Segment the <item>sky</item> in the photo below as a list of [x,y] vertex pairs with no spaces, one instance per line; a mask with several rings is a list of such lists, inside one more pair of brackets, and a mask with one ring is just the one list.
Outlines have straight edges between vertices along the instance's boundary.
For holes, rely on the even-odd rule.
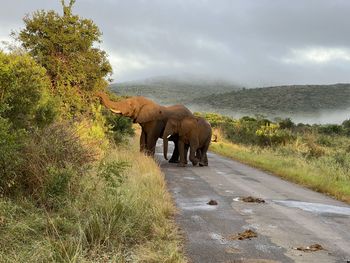
[[[198,0],[77,0],[73,12],[83,17],[93,19],[103,33],[101,48],[107,51],[114,72],[113,77],[115,82],[122,82],[161,76],[178,76],[193,75],[226,80],[253,87],[294,84],[324,84],[350,82],[350,0]],[[53,9],[61,12],[60,0],[12,0],[2,2],[0,12],[0,41],[9,40],[9,35],[12,30],[18,31],[24,26],[22,20],[25,14],[29,14],[38,9]]]

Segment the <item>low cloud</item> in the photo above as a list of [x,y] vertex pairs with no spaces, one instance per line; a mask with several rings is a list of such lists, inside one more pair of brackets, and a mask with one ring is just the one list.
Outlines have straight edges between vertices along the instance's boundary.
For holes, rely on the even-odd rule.
[[330,62],[339,61],[350,62],[350,49],[346,48],[336,48],[319,47],[315,48],[297,49],[292,49],[289,55],[281,60],[288,64],[298,64],[309,63],[322,64],[326,64]]
[[[103,33],[103,48],[108,52],[114,71],[114,79],[119,82],[145,78],[159,75],[184,74],[196,74],[228,79],[249,86],[259,86],[289,84],[323,84],[335,82],[350,82],[350,34],[349,19],[350,1],[344,0],[278,0],[220,0],[216,1],[194,0],[78,0],[74,8],[74,12],[84,17],[93,19]],[[53,9],[61,12],[60,1],[35,0],[37,1],[18,0],[6,2],[0,12],[1,25],[0,40],[10,33],[11,29],[18,29],[23,26],[21,19],[26,14],[38,9]]]

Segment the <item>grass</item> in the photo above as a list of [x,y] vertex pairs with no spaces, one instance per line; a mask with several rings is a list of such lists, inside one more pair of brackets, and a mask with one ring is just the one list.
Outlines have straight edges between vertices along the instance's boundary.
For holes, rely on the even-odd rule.
[[224,139],[218,130],[214,132],[218,135],[218,143],[211,143],[210,150],[221,155],[238,160],[238,161],[274,174],[288,180],[299,184],[311,189],[334,197],[345,202],[350,203],[350,177],[341,170],[326,162],[326,160],[321,158],[315,159],[309,159],[301,158],[295,155],[282,154],[281,149],[265,148],[235,144]]
[[58,209],[52,211],[37,205],[31,200],[23,197],[15,199],[0,198],[0,262],[170,262],[187,262],[182,252],[181,239],[173,219],[175,209],[170,196],[166,189],[164,178],[157,164],[150,158],[139,153],[137,139],[132,139],[128,146],[110,150],[104,159],[92,167],[88,174],[83,177],[76,190],[76,198]]

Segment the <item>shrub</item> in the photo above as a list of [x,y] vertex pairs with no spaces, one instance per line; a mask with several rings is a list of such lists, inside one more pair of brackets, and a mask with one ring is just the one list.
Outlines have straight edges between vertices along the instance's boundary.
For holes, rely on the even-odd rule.
[[343,121],[342,125],[344,130],[345,135],[350,136],[350,119]]
[[11,193],[16,189],[17,185],[17,180],[20,175],[20,168],[23,161],[21,153],[23,147],[25,135],[23,131],[19,131],[13,130],[10,122],[6,119],[0,117],[0,196]]
[[132,126],[132,121],[130,118],[124,117],[124,116],[111,113],[109,110],[107,110],[103,111],[103,113],[106,118],[106,123],[109,127],[109,130],[112,138],[115,143],[119,143],[123,142],[124,138],[128,136],[132,136],[136,133],[135,132]]
[[9,106],[2,110],[1,115],[6,118],[7,118],[14,124],[14,128],[28,127],[33,120],[39,105],[42,98],[42,94],[45,93],[49,86],[49,81],[46,75],[46,70],[35,62],[29,55],[21,54],[6,54],[0,51],[0,104],[6,104]]
[[107,184],[111,187],[115,188],[119,186],[124,182],[125,178],[125,177],[123,173],[130,165],[128,162],[124,161],[114,161],[112,162],[106,162],[108,163],[103,162],[99,165],[98,174],[99,176],[103,177]]
[[205,118],[211,125],[214,128],[219,128],[223,126],[231,123],[235,121],[231,118],[230,117],[214,113],[203,113],[195,112],[194,115],[197,116]]
[[341,125],[331,124],[327,124],[329,125],[322,125],[317,128],[318,132],[324,134],[331,135],[335,135],[333,134],[339,135],[341,134],[343,130]]
[[317,135],[313,133],[307,133],[302,135],[302,137],[299,137],[297,141],[296,142],[296,146],[297,152],[299,152],[303,157],[308,158],[318,158],[324,155],[325,153],[325,149],[318,144],[317,143]]
[[105,117],[102,114],[101,105],[96,106],[91,104],[91,112],[90,116],[84,116],[78,121],[74,123],[74,128],[78,136],[83,143],[88,148],[93,152],[97,159],[102,158],[106,149],[109,147],[109,141],[107,135],[109,131],[107,126]]
[[272,145],[285,144],[292,139],[292,135],[289,131],[280,129],[279,125],[277,124],[270,124],[262,126],[260,128],[256,130],[256,135],[259,139],[259,144],[261,145],[274,146]]
[[284,118],[286,119],[282,119],[278,120],[279,127],[282,129],[292,129],[296,126],[294,122],[289,118]]
[[91,163],[95,158],[94,153],[84,145],[75,132],[67,123],[55,123],[41,130],[35,131],[25,145],[22,154],[23,161],[21,169],[21,176],[18,180],[18,184],[22,185],[22,190],[30,195],[40,203],[50,208],[57,204],[55,197],[60,197],[74,193],[70,190],[76,186],[78,177],[83,175],[87,164]]
[[42,100],[38,107],[35,113],[35,123],[38,127],[42,128],[54,122],[59,113],[59,104],[58,100],[56,100],[48,95],[42,99]]

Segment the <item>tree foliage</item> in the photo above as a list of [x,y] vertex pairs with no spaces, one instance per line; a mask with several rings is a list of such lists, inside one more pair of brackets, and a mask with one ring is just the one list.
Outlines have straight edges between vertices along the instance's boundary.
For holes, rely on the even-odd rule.
[[101,33],[99,29],[92,20],[81,18],[77,15],[73,15],[71,10],[75,1],[70,1],[69,5],[65,5],[64,1],[62,0],[63,10],[63,16],[54,11],[46,11],[42,10],[34,12],[31,16],[24,17],[25,28],[19,32],[18,38],[21,42],[23,46],[37,62],[45,68],[50,79],[53,93],[61,97],[62,105],[65,112],[73,114],[83,111],[90,93],[88,92],[104,89],[107,85],[106,77],[110,76],[112,69],[107,57],[106,53],[96,46],[100,41]]
[[[48,108],[48,98],[44,99],[44,94],[47,93],[47,89],[49,85],[49,80],[46,75],[46,70],[35,62],[29,55],[12,53],[6,54],[0,50],[0,98],[1,110],[0,115],[5,118],[9,119],[13,123],[16,128],[20,128],[27,127],[35,118],[35,116],[39,107]],[[49,110],[42,114],[42,118],[47,118],[46,114],[51,113],[51,120],[55,115]]]

